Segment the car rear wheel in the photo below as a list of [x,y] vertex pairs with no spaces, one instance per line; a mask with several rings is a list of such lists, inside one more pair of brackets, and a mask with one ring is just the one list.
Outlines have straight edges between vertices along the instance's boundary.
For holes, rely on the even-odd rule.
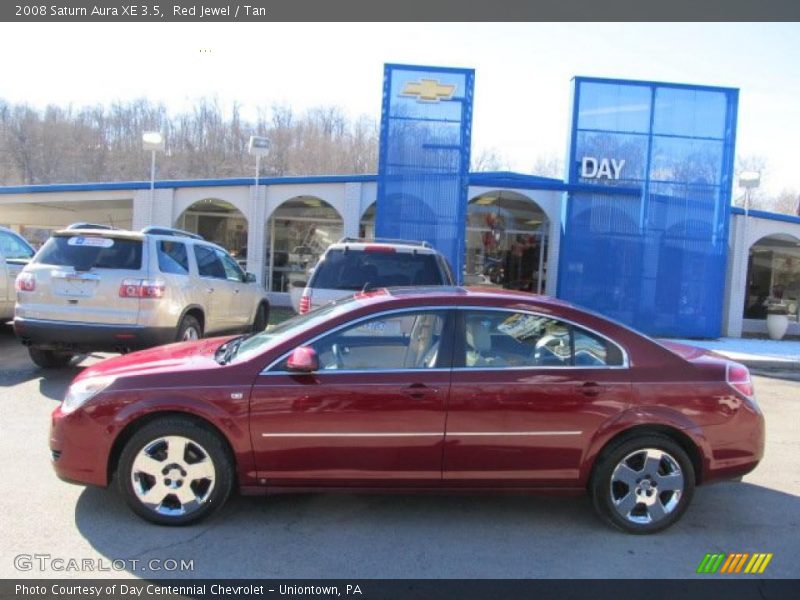
[[254,333],[258,333],[262,332],[266,329],[268,322],[268,309],[263,303],[259,305],[256,314],[253,324],[252,330]]
[[51,350],[42,349],[33,346],[28,348],[29,354],[32,361],[38,366],[42,368],[61,368],[66,366],[71,362],[75,355],[71,353],[62,353]]
[[196,318],[190,315],[186,315],[182,319],[178,329],[176,341],[194,341],[200,339],[203,333],[201,325]]
[[679,520],[691,501],[695,485],[695,472],[691,461],[682,447],[668,437],[656,434],[628,438],[605,451],[597,462],[590,486],[590,490],[596,510],[603,519],[620,529],[630,533],[643,534],[654,533],[665,529]]
[[125,446],[121,455],[116,476],[119,490],[135,513],[146,520],[161,525],[187,525],[203,519],[221,507],[230,495],[233,484],[233,461],[225,444],[218,434],[192,420],[180,418],[165,418],[150,423],[135,433]]

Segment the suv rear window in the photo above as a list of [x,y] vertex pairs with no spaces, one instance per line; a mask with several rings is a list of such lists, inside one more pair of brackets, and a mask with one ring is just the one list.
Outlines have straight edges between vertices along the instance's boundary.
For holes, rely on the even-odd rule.
[[[49,239],[35,257],[34,262],[58,266],[70,266],[78,270],[88,270],[92,268],[135,270],[141,269],[142,259],[142,242],[138,240],[81,236],[57,236]],[[91,240],[88,244],[82,243],[86,240]]]
[[338,249],[331,249],[318,265],[309,284],[311,288],[355,291],[362,290],[368,283],[370,288],[381,287],[404,286],[443,285],[442,276],[438,268],[435,254],[383,252],[372,252]]

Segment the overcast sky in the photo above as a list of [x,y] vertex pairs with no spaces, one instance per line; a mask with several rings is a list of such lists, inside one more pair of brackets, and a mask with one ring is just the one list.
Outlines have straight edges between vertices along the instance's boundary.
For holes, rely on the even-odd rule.
[[367,114],[377,119],[380,113],[382,66],[385,62],[471,67],[476,69],[473,151],[495,148],[514,170],[529,172],[538,155],[565,154],[570,82],[572,75],[630,78],[740,87],[737,155],[764,155],[770,163],[764,183],[773,194],[785,187],[800,188],[798,137],[800,133],[800,24],[323,24],[217,23],[179,24],[1,24],[0,98],[42,107],[49,103],[98,104],[143,96],[164,103],[173,111],[181,111],[199,96],[216,96],[225,104],[240,101],[246,115],[254,115],[257,107],[282,102],[299,109],[321,105],[340,105],[352,116]]

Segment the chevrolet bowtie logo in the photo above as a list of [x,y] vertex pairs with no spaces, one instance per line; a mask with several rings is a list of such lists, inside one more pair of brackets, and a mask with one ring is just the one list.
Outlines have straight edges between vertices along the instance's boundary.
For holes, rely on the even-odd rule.
[[402,96],[409,96],[416,97],[418,101],[425,102],[437,102],[451,99],[456,89],[456,85],[452,84],[443,84],[436,80],[424,78],[417,82],[407,82],[401,93]]

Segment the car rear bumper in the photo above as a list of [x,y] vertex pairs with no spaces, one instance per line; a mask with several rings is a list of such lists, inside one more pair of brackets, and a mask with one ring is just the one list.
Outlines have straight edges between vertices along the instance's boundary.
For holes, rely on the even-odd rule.
[[101,351],[118,352],[142,349],[174,342],[176,335],[176,328],[164,327],[150,327],[131,325],[109,325],[18,318],[14,319],[14,332],[24,345],[62,351],[83,352]]

